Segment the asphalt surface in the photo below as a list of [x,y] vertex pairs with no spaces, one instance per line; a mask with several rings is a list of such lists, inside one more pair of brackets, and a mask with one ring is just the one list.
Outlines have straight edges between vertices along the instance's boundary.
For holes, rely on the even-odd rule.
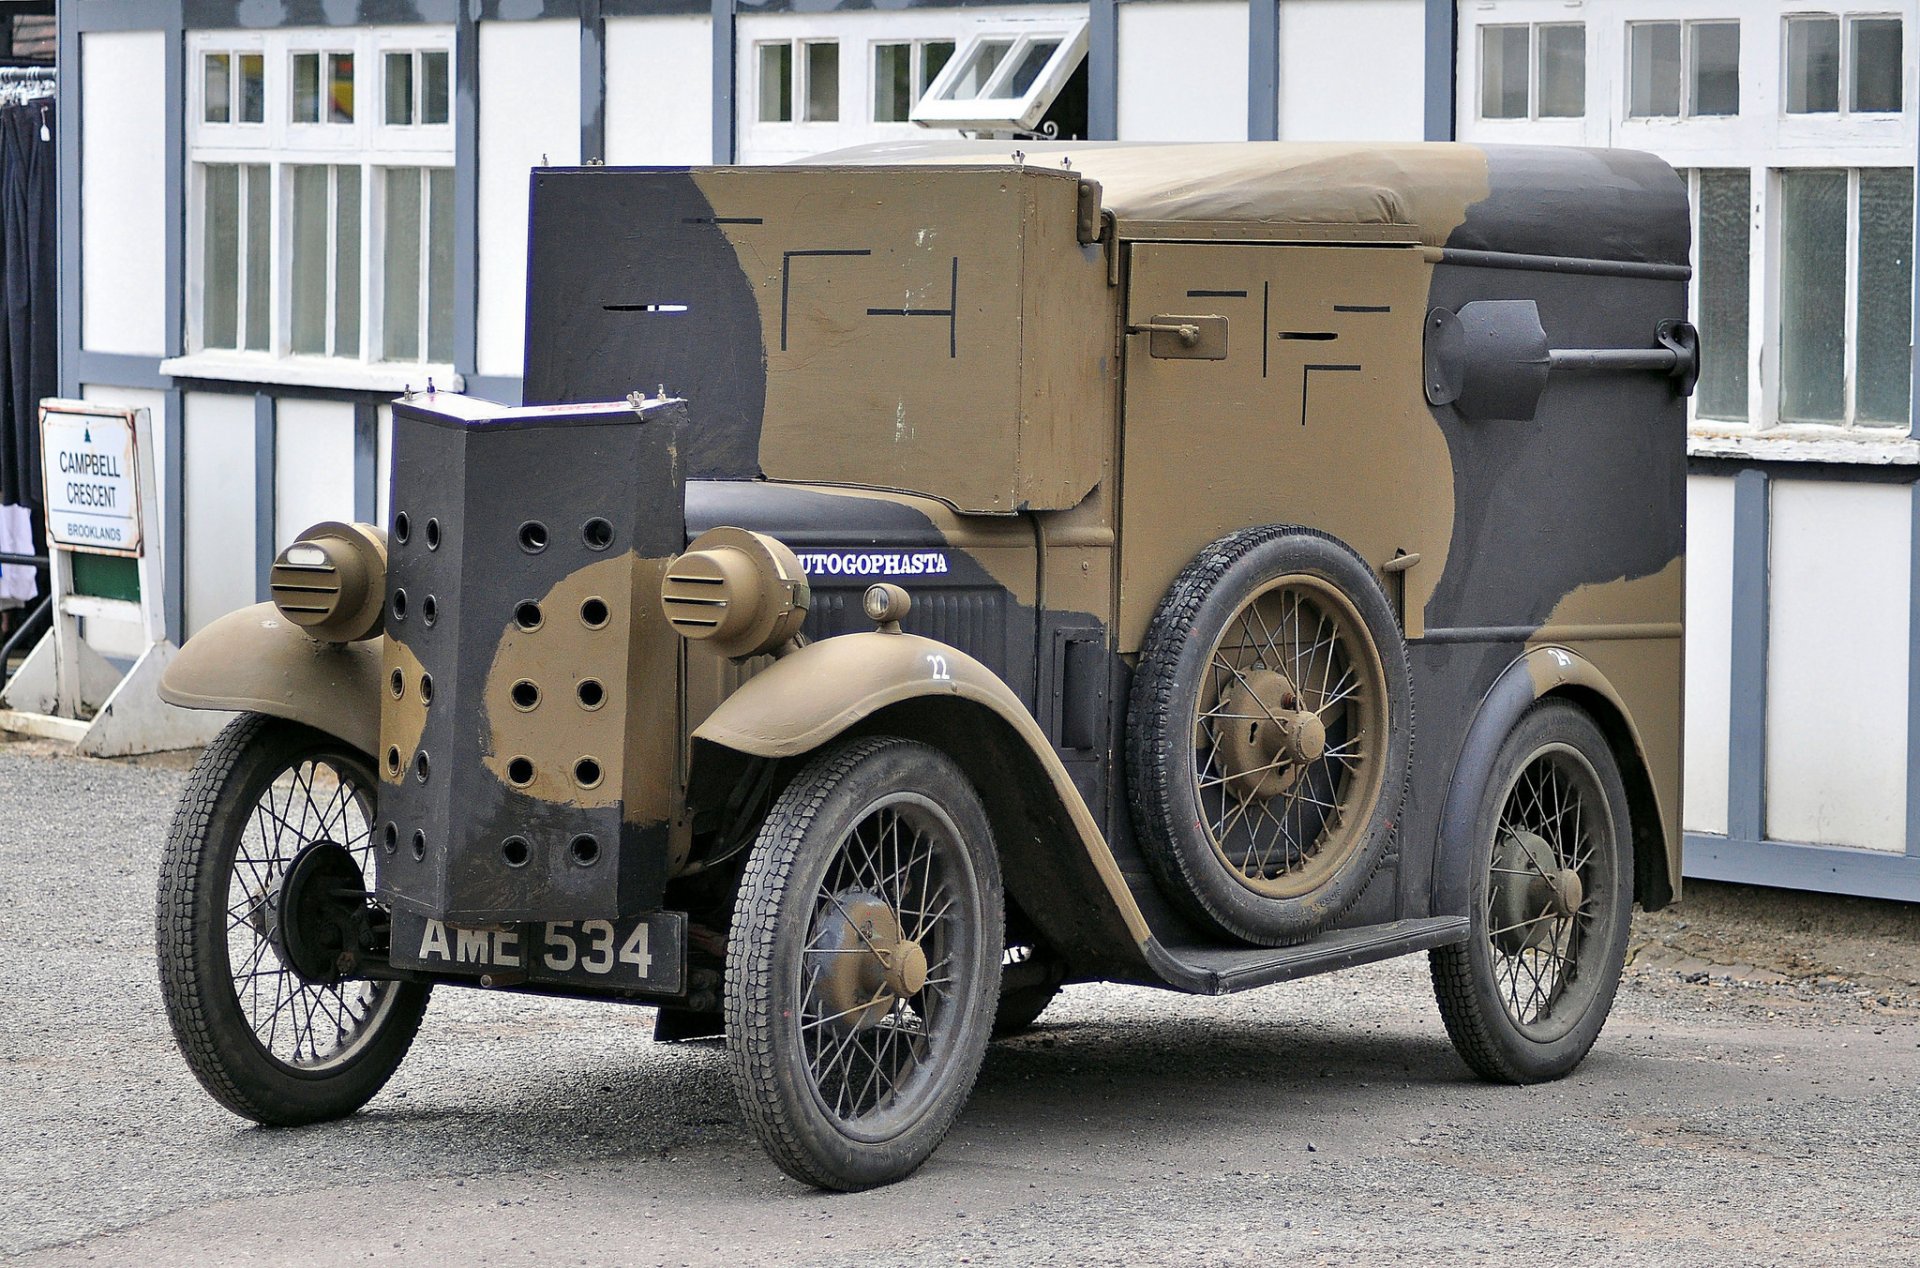
[[346,1122],[296,1130],[254,1129],[210,1102],[173,1051],[154,980],[150,920],[157,855],[183,771],[63,758],[0,742],[0,1145],[0,1254],[38,1263],[404,1262],[639,1264],[1190,1264],[1355,1263],[1912,1264],[1920,1259],[1920,1027],[1911,1008],[1838,978],[1749,980],[1703,969],[1699,944],[1678,968],[1650,941],[1592,1058],[1569,1081],[1527,1090],[1478,1084],[1451,1055],[1418,958],[1217,1001],[1097,985],[1071,988],[1032,1034],[993,1048],[970,1106],[935,1159],[910,1182],[870,1194],[827,1197],[786,1181],[755,1148],[733,1103],[717,1044],[651,1045],[647,1010],[441,991],[406,1066],[365,1112]]

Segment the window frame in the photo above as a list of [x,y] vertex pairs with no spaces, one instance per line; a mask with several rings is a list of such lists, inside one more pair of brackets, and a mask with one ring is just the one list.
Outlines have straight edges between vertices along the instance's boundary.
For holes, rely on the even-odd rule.
[[[1036,128],[1087,53],[1089,20],[1083,16],[1074,18],[1012,19],[981,24],[958,41],[947,63],[920,95],[909,115],[915,125],[980,132],[1025,132]],[[983,44],[1011,39],[1011,46],[992,72],[979,95],[953,101],[944,97]],[[1006,88],[1035,44],[1057,39],[1058,45],[1024,92],[1016,96],[993,95],[995,90]]]
[[[751,121],[753,126],[762,128],[817,127],[835,126],[843,123],[846,87],[845,58],[837,54],[839,65],[835,116],[830,119],[817,119],[809,116],[811,68],[808,52],[810,45],[830,45],[844,53],[842,45],[848,42],[836,35],[798,35],[790,37],[755,40],[752,44],[754,97]],[[789,47],[790,67],[787,118],[770,119],[765,117],[761,67],[763,50],[782,46]]]
[[[1869,8],[1865,9],[1787,9],[1780,14],[1778,69],[1779,78],[1778,113],[1791,126],[1804,126],[1843,120],[1901,122],[1909,108],[1905,67],[1911,48],[1905,28],[1907,15],[1903,11]],[[1833,19],[1838,26],[1836,109],[1830,111],[1792,111],[1788,109],[1789,29],[1794,20]],[[1856,110],[1850,106],[1855,87],[1854,26],[1864,20],[1891,20],[1900,24],[1902,45],[1902,100],[1900,109],[1892,111]]]
[[[291,29],[279,32],[190,32],[187,53],[192,71],[185,151],[187,203],[187,254],[184,293],[186,354],[165,363],[167,373],[275,381],[380,385],[395,377],[414,382],[432,373],[454,382],[452,363],[428,360],[424,341],[420,361],[385,360],[384,191],[388,168],[453,168],[454,39],[451,27],[436,27]],[[207,346],[206,170],[213,165],[265,166],[268,174],[268,346],[264,349]],[[293,351],[294,169],[311,166],[359,168],[359,349],[345,352],[336,347],[337,220],[330,218],[327,236],[327,354]],[[392,51],[419,52],[445,52],[448,58],[449,108],[446,124],[385,124],[385,55]],[[241,51],[263,54],[265,117],[261,123],[204,123],[204,57]],[[324,93],[325,53],[347,51],[354,56],[354,116],[352,122],[295,123],[293,119],[293,57],[301,53],[321,52]],[[237,305],[236,343],[245,343],[245,237],[236,244],[242,298]],[[426,231],[423,227],[420,309],[423,340],[427,311],[434,294],[424,262]],[[338,174],[329,174],[329,210],[336,207]]]
[[[1730,120],[1740,118],[1746,111],[1747,95],[1739,73],[1744,52],[1744,19],[1735,16],[1679,19],[1628,17],[1623,22],[1622,48],[1624,63],[1620,118],[1636,124],[1705,120]],[[1636,28],[1672,26],[1680,29],[1680,55],[1678,73],[1678,106],[1676,115],[1633,113],[1635,89],[1634,76],[1633,34]],[[1697,85],[1695,77],[1694,34],[1699,27],[1733,26],[1737,34],[1736,45],[1739,50],[1735,63],[1738,106],[1732,113],[1700,114],[1697,108]]]
[[[1590,24],[1584,16],[1577,19],[1560,19],[1497,21],[1476,24],[1472,27],[1475,64],[1475,73],[1471,87],[1475,119],[1497,125],[1542,122],[1561,125],[1582,123],[1589,115],[1588,92],[1590,77],[1586,72],[1591,58]],[[1486,41],[1488,31],[1524,28],[1528,31],[1528,49],[1525,63],[1527,108],[1525,115],[1489,115],[1485,113],[1485,90],[1488,65]],[[1543,29],[1556,29],[1579,28],[1582,33],[1582,64],[1581,109],[1578,114],[1541,114]]]
[[[874,37],[868,40],[867,71],[868,124],[873,126],[917,128],[913,121],[913,110],[931,89],[933,80],[924,73],[927,47],[931,45],[944,44],[950,47],[946,62],[941,66],[943,72],[959,51],[963,41],[957,37],[949,35],[914,37]],[[885,47],[904,46],[909,47],[909,77],[910,99],[906,115],[898,119],[880,119],[876,117],[878,105],[877,95],[880,86],[879,51]]]

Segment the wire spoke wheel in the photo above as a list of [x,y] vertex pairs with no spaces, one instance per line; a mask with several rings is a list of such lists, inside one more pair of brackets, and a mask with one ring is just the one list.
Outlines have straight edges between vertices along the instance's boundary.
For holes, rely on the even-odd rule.
[[858,1189],[899,1179],[923,1163],[949,1128],[977,1076],[998,996],[1003,929],[997,857],[979,798],[949,758],[923,745],[888,737],[841,743],[815,758],[775,801],[747,863],[729,944],[725,999],[730,1060],[741,1105],[764,1146],[787,1173],[822,1188]]
[[309,980],[283,958],[284,946],[277,937],[280,906],[294,861],[310,849],[332,846],[344,854],[365,893],[371,893],[375,884],[372,848],[374,790],[362,773],[337,757],[313,756],[288,764],[255,798],[236,848],[227,891],[226,959],[235,1000],[264,1053],[289,1069],[320,1072],[350,1060],[377,1031],[397,1000],[398,983]]
[[1381,785],[1387,736],[1384,673],[1378,650],[1350,599],[1323,578],[1304,574],[1281,577],[1248,599],[1228,623],[1207,659],[1205,684],[1197,696],[1194,735],[1194,790],[1211,847],[1222,864],[1254,893],[1273,898],[1297,897],[1319,887],[1355,847]]
[[1594,1043],[1609,1011],[1623,967],[1633,891],[1631,833],[1625,787],[1608,743],[1589,715],[1568,701],[1550,699],[1533,706],[1503,742],[1482,800],[1468,943],[1435,950],[1430,957],[1441,1013],[1456,1047],[1477,1073],[1503,1082],[1531,1082],[1560,1077],[1575,1067]]
[[1413,703],[1406,651],[1397,616],[1371,566],[1339,540],[1300,526],[1272,525],[1223,537],[1196,556],[1164,596],[1141,648],[1128,708],[1127,784],[1135,828],[1148,862],[1171,897],[1203,924],[1247,942],[1276,946],[1305,940],[1331,924],[1358,899],[1392,844],[1410,765]]
[[351,1114],[375,1094],[398,1066],[418,1029],[430,989],[424,985],[353,977],[368,936],[385,930],[384,913],[372,903],[376,781],[368,757],[308,727],[259,715],[242,715],[202,754],[180,803],[164,849],[157,906],[157,962],[168,1016],[181,1051],[205,1088],[234,1112],[267,1124],[305,1123]]

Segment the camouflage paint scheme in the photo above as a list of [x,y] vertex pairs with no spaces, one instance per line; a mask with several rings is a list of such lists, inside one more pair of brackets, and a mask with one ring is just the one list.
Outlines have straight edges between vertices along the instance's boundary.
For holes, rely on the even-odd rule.
[[[493,921],[619,916],[685,897],[679,876],[722,847],[721,811],[759,759],[784,761],[839,732],[902,731],[948,747],[989,800],[1014,906],[1080,975],[1221,991],[1458,937],[1466,902],[1464,814],[1504,733],[1536,697],[1566,693],[1591,708],[1614,743],[1634,802],[1639,900],[1657,906],[1678,890],[1685,408],[1669,380],[1654,373],[1554,377],[1531,420],[1471,420],[1423,395],[1423,324],[1429,311],[1486,299],[1533,299],[1554,348],[1649,348],[1658,321],[1685,317],[1689,226],[1683,183],[1658,159],[1628,152],[1431,145],[1031,146],[946,143],[868,148],[785,169],[548,169],[534,173],[525,398],[538,405],[581,407],[663,387],[687,412],[623,430],[674,437],[643,464],[562,455],[581,422],[564,408],[513,411],[524,439],[505,489],[486,542],[452,542],[461,626],[440,638],[464,700],[423,709],[382,694],[381,748],[398,750],[397,805],[453,842],[520,829],[557,839],[613,815],[619,867],[508,874],[453,850],[410,882],[403,844],[382,892],[424,914]],[[1398,845],[1317,959],[1312,945],[1240,977],[1156,892],[1132,837],[1121,780],[1129,668],[1161,595],[1196,551],[1230,530],[1277,521],[1331,531],[1371,562],[1404,621],[1418,727]],[[808,647],[775,664],[732,665],[671,635],[646,580],[686,540],[722,523],[770,534],[798,552],[814,586]],[[598,650],[579,629],[540,644],[515,636],[509,612],[521,596],[622,595],[622,650],[597,671],[625,692],[606,729],[607,782],[590,791],[555,780],[598,720],[533,728],[504,701],[519,676],[572,684]],[[557,548],[594,507],[627,507],[651,534],[606,585],[561,567],[608,568],[555,549],[550,576],[521,576],[508,520],[553,518]],[[408,466],[409,435],[481,435],[447,421],[469,407],[443,395],[396,407],[395,510],[431,497],[452,458]],[[859,594],[884,579],[913,594],[906,639],[867,631]],[[419,623],[388,623],[384,666],[412,676],[430,659]],[[440,744],[457,769],[431,802],[406,778],[416,748]],[[1138,326],[1208,318],[1204,355],[1185,355]],[[178,699],[218,700],[217,674],[189,688],[201,636],[169,673]],[[508,750],[530,756],[541,777],[519,790],[504,777]],[[926,672],[932,644],[944,645],[946,680]],[[395,586],[408,576],[408,549],[393,546]]]

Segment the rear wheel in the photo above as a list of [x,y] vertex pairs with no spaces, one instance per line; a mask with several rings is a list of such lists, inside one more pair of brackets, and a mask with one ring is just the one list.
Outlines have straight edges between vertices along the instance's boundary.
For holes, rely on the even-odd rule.
[[979,797],[952,761],[929,746],[880,736],[837,744],[811,761],[776,799],[747,862],[729,941],[724,998],[729,1053],[735,1089],[751,1127],[776,1163],[791,1176],[824,1189],[855,1190],[900,1180],[922,1165],[949,1130],[977,1076],[994,1017],[1004,940],[999,862]]
[[357,1110],[383,1086],[402,1060],[421,1022],[430,989],[424,985],[358,980],[343,976],[340,956],[362,950],[354,933],[380,917],[372,906],[375,777],[368,757],[311,728],[258,715],[244,715],[226,728],[198,761],[176,812],[163,853],[157,908],[157,959],[163,998],[176,1040],[191,1069],[214,1098],[234,1112],[267,1125],[288,1125],[342,1117]]
[[1485,1079],[1529,1084],[1561,1077],[1575,1068],[1593,1046],[1609,1012],[1623,968],[1632,900],[1631,830],[1625,789],[1610,747],[1590,716],[1570,702],[1548,699],[1527,712],[1502,744],[1480,814],[1471,895],[1471,935],[1466,942],[1432,951],[1430,962],[1439,1007],[1449,1035],[1463,1059]]

